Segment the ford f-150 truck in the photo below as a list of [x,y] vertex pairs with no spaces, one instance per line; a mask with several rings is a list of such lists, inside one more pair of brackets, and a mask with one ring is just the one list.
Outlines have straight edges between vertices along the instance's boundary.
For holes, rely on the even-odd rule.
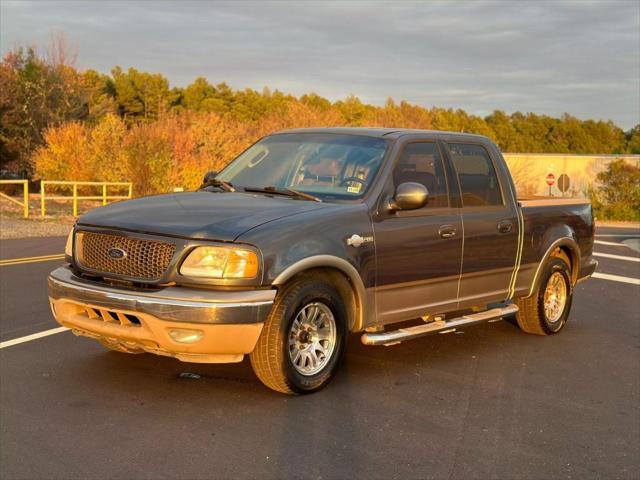
[[51,272],[48,281],[51,308],[57,321],[79,335],[91,337],[113,350],[130,353],[148,352],[201,363],[240,362],[247,353],[257,377],[269,388],[289,394],[309,393],[324,387],[336,373],[350,332],[361,332],[364,345],[390,345],[429,334],[450,332],[468,325],[514,316],[523,331],[541,336],[560,332],[568,318],[575,284],[591,276],[597,264],[592,255],[594,224],[591,206],[587,201],[568,199],[519,199],[505,161],[496,145],[486,137],[458,133],[396,129],[333,128],[281,131],[263,138],[241,154],[220,173],[209,172],[200,191],[168,194],[131,200],[96,209],[79,218],[67,241],[66,265]]

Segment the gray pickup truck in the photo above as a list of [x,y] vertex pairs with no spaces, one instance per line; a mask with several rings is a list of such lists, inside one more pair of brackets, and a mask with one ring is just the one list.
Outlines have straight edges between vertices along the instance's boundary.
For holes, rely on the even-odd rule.
[[594,224],[591,206],[587,201],[568,199],[519,199],[503,157],[495,144],[485,137],[458,133],[396,129],[335,128],[282,131],[265,137],[246,150],[218,174],[210,171],[199,191],[141,198],[96,209],[78,219],[65,248],[68,265],[52,271],[48,280],[51,308],[57,321],[79,335],[94,338],[108,348],[125,353],[151,353],[174,357],[182,361],[208,363],[239,362],[248,353],[255,373],[267,387],[289,394],[309,393],[324,387],[333,377],[342,359],[349,332],[361,332],[364,345],[391,345],[429,334],[450,332],[469,325],[515,315],[519,327],[529,334],[548,335],[560,332],[568,318],[575,284],[593,274],[597,264],[592,255]]

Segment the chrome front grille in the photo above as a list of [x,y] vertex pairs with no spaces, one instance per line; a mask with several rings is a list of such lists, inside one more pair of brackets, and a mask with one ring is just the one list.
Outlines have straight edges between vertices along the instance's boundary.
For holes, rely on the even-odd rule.
[[76,234],[75,247],[76,251],[76,259],[81,267],[98,273],[109,274],[147,281],[155,281],[161,278],[167,269],[176,250],[176,244],[166,242],[115,235],[81,231]]

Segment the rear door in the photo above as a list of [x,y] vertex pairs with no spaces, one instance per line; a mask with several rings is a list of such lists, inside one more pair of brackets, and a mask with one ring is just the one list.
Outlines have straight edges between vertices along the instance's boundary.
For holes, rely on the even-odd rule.
[[419,210],[388,212],[383,205],[373,217],[377,264],[376,298],[378,322],[387,323],[415,318],[428,314],[443,312],[454,309],[457,305],[457,293],[462,255],[462,225],[458,210],[452,207],[449,195],[449,184],[452,178],[450,168],[443,160],[441,149],[435,141],[409,141],[402,146],[382,197],[381,204],[386,202],[399,184],[406,182],[418,182],[426,186],[430,194],[428,204]]
[[459,308],[465,308],[493,301],[500,301],[508,298],[512,274],[515,266],[518,244],[518,225],[516,208],[509,196],[507,178],[501,178],[496,158],[492,157],[489,148],[481,143],[451,141],[445,144],[457,178],[460,192],[462,220],[464,235],[462,270],[460,279]]

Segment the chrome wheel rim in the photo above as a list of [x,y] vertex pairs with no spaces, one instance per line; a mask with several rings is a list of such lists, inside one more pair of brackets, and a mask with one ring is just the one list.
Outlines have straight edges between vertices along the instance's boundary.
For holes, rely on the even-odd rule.
[[288,338],[288,349],[291,362],[296,371],[303,375],[308,376],[318,373],[328,364],[335,350],[336,338],[336,325],[334,316],[330,308],[322,302],[311,302],[300,309],[291,325]]
[[550,323],[554,323],[560,320],[565,308],[567,297],[567,287],[565,277],[559,272],[554,272],[549,278],[544,293],[544,305],[545,317]]

